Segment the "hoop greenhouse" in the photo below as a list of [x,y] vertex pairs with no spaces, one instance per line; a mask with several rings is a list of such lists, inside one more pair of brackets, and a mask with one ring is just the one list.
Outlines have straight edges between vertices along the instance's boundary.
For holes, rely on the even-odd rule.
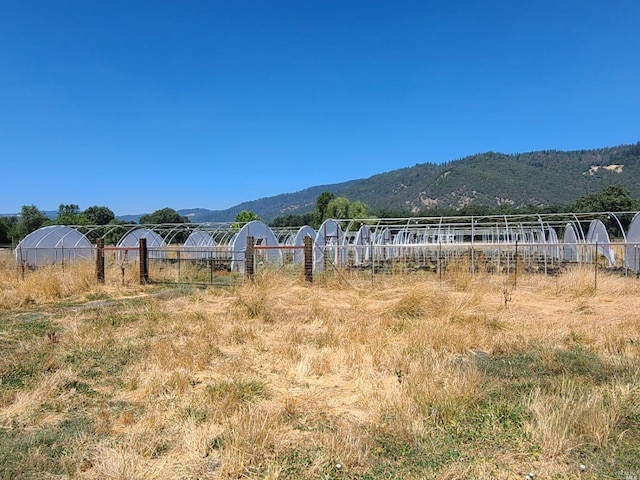
[[248,237],[253,237],[259,263],[267,265],[300,264],[305,236],[313,239],[313,269],[320,273],[329,265],[337,267],[360,267],[411,258],[432,266],[439,259],[462,255],[481,256],[499,263],[504,255],[515,255],[547,264],[568,263],[593,263],[603,258],[606,267],[640,271],[640,216],[635,212],[597,212],[584,214],[571,213],[520,215],[398,218],[390,219],[328,219],[316,230],[307,225],[295,228],[272,228],[258,219],[243,225],[231,223],[81,226],[71,227],[55,226],[42,228],[25,237],[16,249],[16,260],[36,266],[63,261],[92,258],[94,248],[88,238],[99,238],[128,253],[128,259],[135,261],[140,238],[146,239],[150,259],[215,260],[230,271],[243,272]]

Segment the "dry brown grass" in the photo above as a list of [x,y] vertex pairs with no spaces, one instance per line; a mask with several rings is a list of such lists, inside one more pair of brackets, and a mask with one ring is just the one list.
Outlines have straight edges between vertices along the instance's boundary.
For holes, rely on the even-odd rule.
[[123,277],[120,265],[110,261],[106,274],[107,281],[103,284],[96,282],[95,263],[88,261],[82,261],[71,264],[61,265],[51,265],[35,269],[23,268],[17,264],[9,251],[0,251],[0,310],[13,309],[35,304],[41,304],[62,299],[69,300],[88,298],[109,298],[123,295],[130,296],[144,291],[139,285],[139,273],[135,264],[128,264],[125,269]]
[[[363,478],[518,478],[533,470],[542,478],[585,478],[576,465],[586,462],[596,478],[607,478],[614,470],[605,459],[615,454],[622,472],[632,472],[640,426],[640,391],[636,386],[640,364],[640,288],[637,279],[601,274],[595,290],[592,271],[571,271],[558,277],[522,276],[505,306],[503,276],[469,275],[463,267],[442,282],[431,276],[401,276],[368,278],[325,276],[310,286],[301,278],[263,270],[255,282],[225,290],[207,289],[146,295],[155,288],[118,283],[94,284],[90,266],[31,273],[24,282],[11,270],[2,277],[3,344],[0,362],[0,428],[7,440],[0,444],[0,458],[8,465],[2,473],[48,474],[84,478]],[[46,429],[53,430],[64,445],[62,451],[38,440]],[[132,299],[103,306],[77,305],[93,298]],[[15,463],[2,454],[8,447],[14,448]]]

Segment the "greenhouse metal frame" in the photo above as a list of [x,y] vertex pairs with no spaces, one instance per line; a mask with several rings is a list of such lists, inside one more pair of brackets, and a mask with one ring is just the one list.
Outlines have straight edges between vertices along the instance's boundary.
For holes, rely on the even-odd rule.
[[[468,256],[472,266],[489,261],[496,269],[518,258],[543,265],[546,272],[548,266],[602,262],[604,267],[626,269],[640,274],[640,215],[636,212],[597,212],[540,214],[395,218],[329,219],[316,231],[309,226],[280,228],[273,228],[260,221],[239,224],[230,222],[191,224],[139,224],[65,227],[46,227],[29,235],[16,247],[16,260],[36,265],[58,261],[59,256],[35,255],[36,249],[56,249],[55,235],[50,235],[52,229],[64,228],[66,238],[77,238],[80,243],[76,246],[65,243],[65,259],[91,258],[92,239],[102,238],[107,243],[129,251],[136,248],[139,237],[147,238],[150,260],[217,261],[231,271],[243,272],[247,237],[254,237],[257,246],[272,247],[259,251],[259,262],[265,265],[299,264],[302,260],[301,249],[305,236],[314,239],[314,271],[321,272],[328,268],[363,268],[395,262],[414,263],[422,268]],[[290,254],[277,249],[278,245],[293,247]],[[34,246],[33,238],[41,241]]]

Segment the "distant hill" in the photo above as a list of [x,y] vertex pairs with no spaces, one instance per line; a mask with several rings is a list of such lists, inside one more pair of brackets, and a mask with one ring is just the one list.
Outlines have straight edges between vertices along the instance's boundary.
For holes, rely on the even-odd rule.
[[233,221],[238,212],[245,209],[255,212],[267,223],[280,215],[301,214],[314,211],[316,198],[325,190],[353,201],[360,200],[374,209],[405,210],[416,213],[435,207],[461,208],[469,204],[490,205],[569,205],[582,196],[597,192],[610,185],[616,184],[626,187],[634,198],[640,198],[640,141],[636,144],[590,150],[564,151],[549,150],[518,154],[484,153],[440,164],[426,163],[375,175],[371,177],[335,184],[310,187],[304,190],[245,202],[225,210],[183,209],[178,212],[196,222]]
[[[279,216],[313,212],[317,197],[326,190],[337,196],[344,196],[353,201],[359,200],[370,206],[373,211],[388,210],[428,213],[428,209],[438,207],[452,207],[458,209],[470,204],[494,206],[504,204],[516,206],[529,205],[568,205],[585,195],[597,192],[610,185],[616,184],[626,187],[634,198],[640,198],[640,142],[635,144],[589,150],[565,151],[549,150],[516,154],[487,152],[440,164],[426,163],[378,174],[368,178],[327,185],[313,186],[300,191],[247,201],[225,210],[209,210],[204,208],[182,209],[177,212],[195,223],[233,221],[241,210],[256,212],[263,221],[268,222]],[[138,221],[142,214],[117,217],[125,221]]]
[[347,182],[336,184],[311,187],[294,193],[287,193],[245,202],[225,210],[185,209],[177,211],[180,215],[189,217],[192,222],[220,222],[233,221],[238,213],[243,210],[254,211],[264,221],[268,222],[278,216],[292,214],[301,214],[313,211],[318,196],[323,192],[328,191],[338,195],[351,185],[360,181],[355,180]]
[[[53,211],[45,211],[43,212],[47,218],[51,219],[55,219],[56,218],[58,214],[57,210]],[[18,217],[20,213],[16,212],[14,213],[0,213],[0,217]]]

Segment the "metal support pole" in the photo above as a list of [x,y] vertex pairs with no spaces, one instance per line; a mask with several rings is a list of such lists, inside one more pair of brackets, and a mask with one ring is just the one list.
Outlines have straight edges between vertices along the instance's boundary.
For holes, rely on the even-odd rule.
[[371,234],[370,233],[369,240],[369,260],[371,264],[371,283],[372,287],[374,285],[375,277],[375,258],[374,249],[372,241],[373,239]]
[[473,216],[471,218],[471,250],[470,254],[471,266],[471,273],[473,274],[475,273],[474,256],[474,249],[475,233],[474,228],[475,224]]
[[438,264],[437,264],[439,279],[440,284],[442,284],[442,243],[443,242],[439,241],[438,256]]
[[515,257],[514,276],[514,289],[516,288],[517,284],[518,263],[518,240],[516,240],[515,245]]
[[594,261],[594,291],[597,290],[597,283],[598,263],[598,244],[597,240],[595,244]]
[[181,282],[181,254],[180,250],[177,250],[177,254],[178,270],[178,282]]

